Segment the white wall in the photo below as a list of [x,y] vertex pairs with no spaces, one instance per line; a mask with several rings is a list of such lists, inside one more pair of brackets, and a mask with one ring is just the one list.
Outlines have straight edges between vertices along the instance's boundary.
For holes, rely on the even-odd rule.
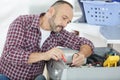
[[51,5],[56,1],[58,0],[42,0],[44,1],[38,0],[32,0],[30,1],[29,2],[29,7],[28,5],[29,9],[29,13],[34,14],[39,14],[41,12],[46,12]]
[[18,16],[24,14],[28,14],[28,0],[0,0],[0,55],[1,55],[5,41],[8,28],[10,23]]

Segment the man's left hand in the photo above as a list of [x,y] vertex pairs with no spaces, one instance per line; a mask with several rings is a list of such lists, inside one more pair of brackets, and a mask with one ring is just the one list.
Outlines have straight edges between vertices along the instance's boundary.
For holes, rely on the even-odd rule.
[[85,58],[84,54],[82,54],[78,53],[80,54],[76,53],[73,55],[73,58],[71,66],[73,66],[80,67],[83,63],[84,65],[85,59]]

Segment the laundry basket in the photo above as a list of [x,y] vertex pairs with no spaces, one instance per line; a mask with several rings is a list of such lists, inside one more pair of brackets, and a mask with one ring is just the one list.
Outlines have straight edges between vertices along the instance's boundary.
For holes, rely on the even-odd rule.
[[97,1],[83,1],[83,4],[85,12],[87,23],[92,24],[100,25],[107,26],[115,26],[120,25],[120,3],[118,2],[111,2]]
[[113,1],[120,2],[120,0],[111,0]]

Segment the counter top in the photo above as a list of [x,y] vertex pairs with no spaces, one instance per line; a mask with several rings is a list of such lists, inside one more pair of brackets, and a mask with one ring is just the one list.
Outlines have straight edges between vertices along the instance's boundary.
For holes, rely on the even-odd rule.
[[93,25],[85,23],[71,23],[68,25],[67,26],[65,29],[69,30],[67,31],[78,30],[80,32],[80,36],[88,35],[94,37],[98,38],[99,40],[99,38],[103,39],[106,43],[107,44],[120,44],[120,35],[119,37],[120,31],[120,27],[115,27],[117,28],[113,27],[109,27],[103,26]]
[[88,34],[92,36],[96,36],[101,35],[99,31],[101,26],[93,25],[88,24],[84,23],[70,23],[70,25],[69,23],[65,29],[69,31],[76,30],[80,32],[80,36],[82,36],[81,33],[84,34]]
[[102,27],[100,28],[100,32],[104,39],[105,38],[106,39],[108,44],[114,44],[112,43],[116,44],[120,44],[120,26],[115,26],[111,27],[109,26],[107,27]]

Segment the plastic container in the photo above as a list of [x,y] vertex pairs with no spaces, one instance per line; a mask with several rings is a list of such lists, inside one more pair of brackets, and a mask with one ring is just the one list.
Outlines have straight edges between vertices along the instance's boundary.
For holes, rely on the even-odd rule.
[[115,26],[120,25],[120,3],[118,2],[111,2],[97,1],[83,1],[84,11],[85,9],[85,14],[87,22],[87,23],[92,24],[100,25],[109,26]]
[[120,2],[120,0],[112,0],[114,3],[114,1],[119,2]]

